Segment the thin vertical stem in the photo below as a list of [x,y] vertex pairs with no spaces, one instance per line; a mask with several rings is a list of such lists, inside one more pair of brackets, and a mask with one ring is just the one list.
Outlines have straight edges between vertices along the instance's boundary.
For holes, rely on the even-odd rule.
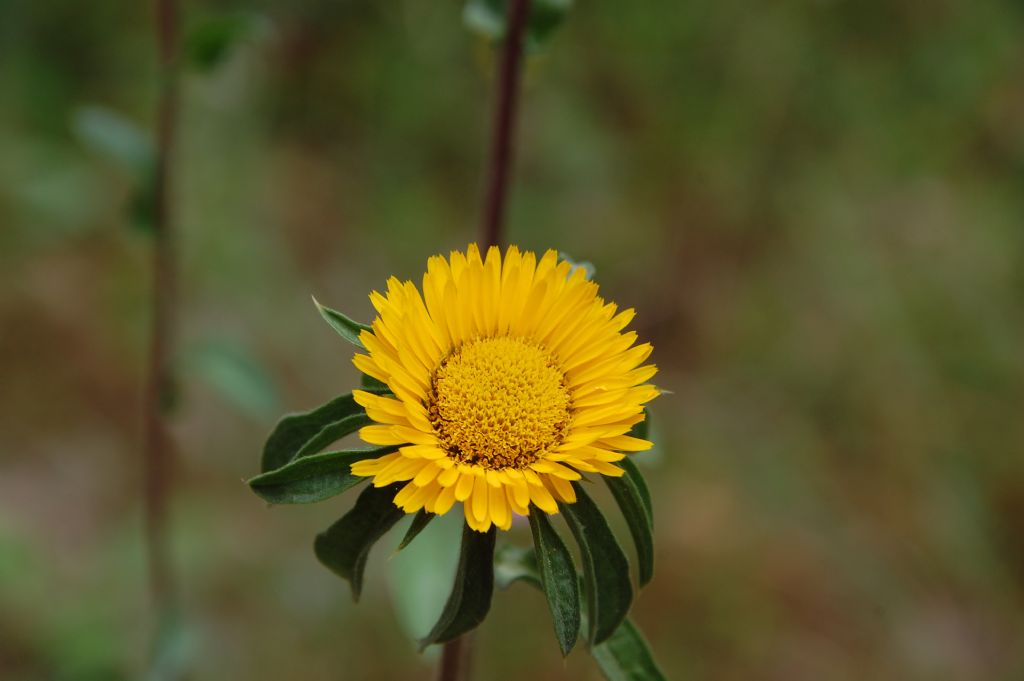
[[[508,193],[513,157],[513,140],[515,131],[521,78],[524,39],[531,0],[508,0],[506,20],[506,33],[499,66],[495,111],[494,115],[484,210],[481,232],[482,247],[502,246]],[[443,644],[438,681],[462,681],[468,672],[471,649],[469,634]]]
[[506,34],[499,67],[497,99],[493,127],[493,132],[481,237],[484,247],[502,244],[509,184],[513,155],[513,138],[515,133],[521,76],[524,37],[530,8],[530,0],[509,0],[506,21]]
[[155,605],[163,617],[174,607],[175,589],[167,536],[167,513],[173,470],[173,454],[165,414],[166,402],[173,388],[171,366],[175,332],[176,264],[173,219],[171,205],[171,172],[177,120],[178,95],[177,58],[179,12],[177,0],[156,0],[156,37],[159,62],[159,96],[154,184],[152,263],[152,313],[147,384],[144,399],[144,457],[145,473],[144,492],[145,526],[151,592]]
[[464,635],[444,644],[442,648],[442,656],[438,676],[438,681],[461,681],[466,671],[466,659],[468,655],[468,635]]

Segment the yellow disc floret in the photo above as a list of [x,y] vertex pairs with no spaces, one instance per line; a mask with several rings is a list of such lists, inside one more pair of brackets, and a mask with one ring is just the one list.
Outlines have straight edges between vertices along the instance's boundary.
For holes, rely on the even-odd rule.
[[448,357],[435,372],[428,397],[428,416],[438,435],[443,448],[453,460],[489,469],[524,468],[563,440],[570,421],[570,395],[565,383],[565,376],[550,354],[541,347],[522,338],[500,337],[469,341]]

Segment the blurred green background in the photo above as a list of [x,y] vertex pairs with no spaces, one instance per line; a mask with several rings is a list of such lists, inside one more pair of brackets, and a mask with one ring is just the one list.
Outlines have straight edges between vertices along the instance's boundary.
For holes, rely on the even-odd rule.
[[[641,457],[655,495],[658,570],[633,609],[669,678],[727,680],[1014,680],[1024,678],[1024,151],[1024,6],[1011,0],[578,1],[566,24],[528,65],[509,239],[532,250],[554,247],[595,264],[604,295],[638,310],[636,328],[655,345],[660,385],[673,392],[653,404],[659,450]],[[429,626],[432,578],[381,542],[371,561],[363,603],[351,604],[346,585],[315,563],[311,539],[353,503],[350,495],[314,506],[266,508],[241,481],[256,472],[261,445],[280,411],[308,409],[348,389],[356,379],[348,348],[319,320],[309,295],[366,320],[371,310],[365,294],[392,274],[418,279],[428,255],[464,246],[475,237],[491,108],[493,54],[461,24],[460,2],[337,0],[195,2],[184,7],[188,42],[176,182],[181,264],[179,397],[173,425],[181,460],[173,508],[173,532],[186,621],[182,657],[189,679],[430,679],[432,660],[416,654],[411,638]],[[153,627],[140,534],[140,404],[149,314],[149,236],[136,218],[138,162],[155,119],[156,68],[150,3],[0,0],[0,675],[5,679],[132,679],[143,675]],[[519,585],[496,596],[491,616],[475,637],[475,679],[596,679],[599,672],[582,650],[561,662],[542,596]],[[440,525],[431,549],[450,564]],[[238,38],[221,51],[217,37],[227,31]]]

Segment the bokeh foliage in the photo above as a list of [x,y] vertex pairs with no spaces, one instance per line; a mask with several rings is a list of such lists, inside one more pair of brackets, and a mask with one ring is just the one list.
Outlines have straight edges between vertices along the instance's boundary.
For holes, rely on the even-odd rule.
[[[1024,9],[1013,1],[596,2],[577,3],[553,42],[528,65],[511,234],[525,248],[557,247],[596,265],[606,294],[637,309],[641,335],[653,341],[666,395],[654,407],[660,453],[640,459],[656,502],[657,571],[632,610],[670,679],[1013,679],[1024,675],[1024,434],[1021,345],[1024,283]],[[176,430],[183,459],[174,519],[197,679],[331,677],[344,668],[355,678],[429,677],[398,627],[383,580],[368,580],[359,609],[308,552],[309,529],[327,526],[346,509],[326,504],[297,513],[265,512],[242,485],[278,405],[306,409],[348,389],[358,376],[308,303],[310,294],[368,319],[367,288],[383,286],[384,272],[415,277],[426,253],[464,246],[475,229],[493,64],[486,42],[464,30],[460,2],[263,2],[189,2],[190,27],[216,17],[259,17],[244,39],[207,68],[187,63],[178,186],[183,275],[181,387]],[[149,132],[154,115],[156,73],[147,3],[6,0],[0,3],[0,512],[0,669],[5,679],[136,679],[150,622],[138,535],[138,401],[147,309],[146,235],[130,227],[138,177],[84,142],[74,123],[98,106]],[[477,637],[479,678],[583,679],[597,672],[578,652],[562,666],[539,591],[498,592],[492,615]],[[238,401],[262,385],[265,397]]]

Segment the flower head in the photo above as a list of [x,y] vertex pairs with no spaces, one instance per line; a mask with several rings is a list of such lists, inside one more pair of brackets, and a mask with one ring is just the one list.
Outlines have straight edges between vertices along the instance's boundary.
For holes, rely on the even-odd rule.
[[512,514],[528,515],[532,505],[548,513],[558,513],[557,502],[574,503],[577,499],[570,481],[582,478],[581,472],[620,477],[624,471],[614,464],[630,453],[649,449],[652,443],[626,434],[644,418],[643,405],[660,393],[649,383],[657,367],[644,364],[653,349],[649,343],[636,345],[637,333],[623,331],[635,314],[604,301],[585,273],[549,250],[540,259],[511,245],[503,256],[493,246],[483,259],[476,245],[470,245],[467,251],[429,258],[421,293],[412,282],[390,278],[386,294],[372,293],[370,298],[379,316],[359,337],[369,354],[355,354],[354,363],[360,371],[386,384],[393,397],[359,390],[352,394],[375,424],[360,429],[360,438],[372,444],[398,446],[395,452],[351,465],[352,474],[372,477],[375,487],[406,481],[393,502],[409,514],[421,509],[441,515],[462,501],[467,524],[477,531],[511,527]]

